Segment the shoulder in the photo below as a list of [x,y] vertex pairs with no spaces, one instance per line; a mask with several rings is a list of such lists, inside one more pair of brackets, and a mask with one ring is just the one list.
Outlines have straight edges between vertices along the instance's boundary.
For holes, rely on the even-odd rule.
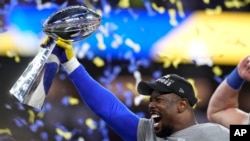
[[196,125],[199,126],[204,129],[208,129],[214,132],[219,132],[217,131],[229,133],[229,129],[219,124],[215,123],[203,123]]

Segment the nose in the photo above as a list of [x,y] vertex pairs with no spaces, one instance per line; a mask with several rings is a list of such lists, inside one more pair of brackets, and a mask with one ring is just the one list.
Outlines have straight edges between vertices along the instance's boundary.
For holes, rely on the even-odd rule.
[[150,109],[156,108],[155,107],[155,102],[151,102],[153,101],[149,102],[148,107]]

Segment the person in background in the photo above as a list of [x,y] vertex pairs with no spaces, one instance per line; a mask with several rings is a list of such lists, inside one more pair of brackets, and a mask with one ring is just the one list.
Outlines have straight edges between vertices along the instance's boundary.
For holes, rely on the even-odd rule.
[[212,122],[218,123],[228,128],[230,127],[230,124],[250,124],[249,113],[239,109],[239,100],[238,102],[239,93],[245,81],[250,81],[250,56],[246,56],[241,60],[235,68],[219,85],[214,92],[209,102],[207,114],[208,120]]
[[[80,94],[81,98],[90,109],[101,118],[125,141],[201,141],[229,141],[229,130],[221,125],[213,123],[205,123],[199,124],[196,120],[193,107],[197,102],[197,98],[195,96],[194,90],[191,84],[184,78],[175,74],[168,74],[159,78],[156,81],[152,82],[141,81],[138,85],[137,90],[141,94],[150,96],[150,101],[148,105],[149,112],[151,116],[149,119],[139,117],[139,116],[134,113],[127,107],[108,89],[104,87],[90,76],[87,70],[77,59],[74,55],[72,43],[64,41],[59,39],[53,52],[58,58],[61,64],[68,74],[68,76]],[[44,45],[50,42],[50,37],[44,43]]]

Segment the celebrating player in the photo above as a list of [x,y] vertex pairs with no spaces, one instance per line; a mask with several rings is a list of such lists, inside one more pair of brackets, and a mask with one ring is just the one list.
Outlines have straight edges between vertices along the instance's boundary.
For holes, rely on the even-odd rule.
[[[79,62],[74,55],[72,46],[70,42],[58,40],[54,51],[53,52],[59,59],[62,65],[68,73],[69,77],[78,91],[82,99],[88,107],[106,122],[123,140],[130,141],[201,141],[225,141],[229,140],[229,130],[221,125],[212,123],[206,123],[198,124],[195,118],[193,107],[197,102],[192,85],[183,78],[175,74],[169,74],[162,77],[153,82],[140,82],[137,89],[139,93],[150,96],[150,101],[148,106],[151,117],[150,119],[142,118],[135,114],[126,107],[111,91],[104,87],[90,76],[86,69]],[[48,40],[43,44],[49,43],[50,39],[49,37]]]
[[247,56],[242,59],[236,67],[227,77],[217,88],[211,98],[209,103],[207,115],[209,120],[220,124],[224,126],[229,128],[230,124],[250,124],[250,118],[249,113],[246,112],[239,109],[239,103],[238,99],[240,90],[245,81],[250,81],[250,56]]

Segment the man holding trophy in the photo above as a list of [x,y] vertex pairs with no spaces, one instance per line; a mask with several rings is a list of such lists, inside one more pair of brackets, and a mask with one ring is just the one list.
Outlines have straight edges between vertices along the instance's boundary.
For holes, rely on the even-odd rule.
[[[174,127],[167,130],[167,125],[162,125],[161,124],[162,128],[154,132],[154,127],[156,123],[154,125],[154,119],[147,119],[141,118],[128,109],[115,95],[92,78],[82,64],[80,64],[76,57],[73,54],[73,48],[71,43],[60,40],[58,40],[55,48],[52,53],[53,55],[57,56],[61,64],[65,69],[70,79],[78,91],[82,99],[90,109],[104,120],[123,140],[130,141],[134,141],[138,140],[143,141],[175,141],[179,140],[186,141],[193,141],[202,139],[204,141],[216,141],[221,140],[225,141],[229,140],[229,130],[226,128],[218,124],[209,123],[203,124],[199,124],[195,122],[195,118],[188,122],[185,123],[173,122],[177,125],[170,125]],[[47,39],[42,46],[46,46],[46,44],[50,44],[52,38],[47,38]],[[161,112],[166,110],[173,109],[171,107],[164,107]],[[175,112],[172,111],[167,118],[169,118],[174,115]],[[189,119],[191,117],[187,115],[183,115],[185,119]],[[185,102],[185,105],[191,108],[191,105]],[[166,121],[162,121],[159,123],[165,124]],[[190,126],[184,126],[181,124],[187,124]],[[181,127],[176,131],[175,127]],[[178,117],[174,119],[178,122]],[[170,94],[163,94],[166,95],[172,95]],[[173,94],[174,95],[178,97],[177,95]]]

